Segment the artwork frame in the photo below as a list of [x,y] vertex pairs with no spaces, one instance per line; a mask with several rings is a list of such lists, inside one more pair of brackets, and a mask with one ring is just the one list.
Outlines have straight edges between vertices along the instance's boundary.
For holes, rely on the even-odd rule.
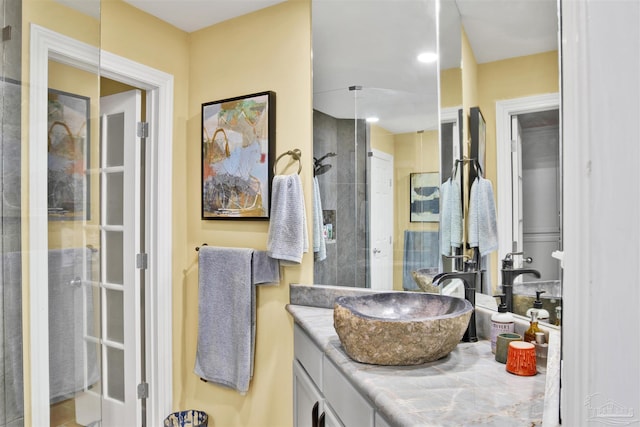
[[439,222],[440,214],[440,182],[439,172],[421,172],[417,173],[410,173],[409,182],[410,195],[409,204],[410,222]]
[[206,220],[228,219],[237,220],[268,220],[270,215],[270,199],[275,153],[275,143],[276,94],[272,91],[266,91],[203,103],[201,110],[201,219]]
[[54,221],[63,220],[90,220],[90,176],[88,172],[90,163],[90,97],[50,88],[48,94],[47,152],[48,162],[47,177],[48,187],[47,191],[48,199],[48,219]]
[[[484,174],[486,155],[486,122],[478,106],[470,109],[469,125],[470,139],[471,143],[470,148],[470,159],[476,159],[481,170]],[[473,183],[478,174],[474,167],[471,167],[469,173],[469,186]]]

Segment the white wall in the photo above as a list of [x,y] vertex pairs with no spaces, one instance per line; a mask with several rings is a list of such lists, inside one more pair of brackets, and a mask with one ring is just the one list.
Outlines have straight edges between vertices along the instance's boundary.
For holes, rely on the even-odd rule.
[[640,108],[640,2],[624,0],[562,0],[563,16],[563,78],[565,243],[562,411],[564,425],[604,425],[611,417],[597,417],[591,410],[608,403],[629,415],[630,425],[640,424],[640,135],[638,126]]

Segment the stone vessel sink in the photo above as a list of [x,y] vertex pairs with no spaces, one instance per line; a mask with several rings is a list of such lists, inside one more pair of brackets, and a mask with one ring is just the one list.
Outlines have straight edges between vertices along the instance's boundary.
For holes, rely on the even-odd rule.
[[380,365],[415,365],[437,360],[449,354],[461,340],[468,325],[473,309],[471,303],[464,299],[427,293],[405,292],[386,292],[359,296],[344,296],[336,298],[334,306],[334,327],[347,354],[353,359],[359,362]]

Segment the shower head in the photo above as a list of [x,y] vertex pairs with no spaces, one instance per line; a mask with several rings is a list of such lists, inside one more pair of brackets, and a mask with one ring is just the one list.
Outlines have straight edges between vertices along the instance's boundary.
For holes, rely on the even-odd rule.
[[314,159],[317,164],[319,164],[325,159],[329,157],[333,157],[337,156],[337,154],[333,152],[329,152],[320,158],[316,160],[314,157]]
[[314,157],[314,176],[317,176],[326,173],[333,166],[330,164],[322,164],[321,162],[325,159],[329,157],[335,157],[337,153],[330,152],[318,159]]
[[322,175],[323,174],[327,172],[331,169],[332,165],[328,164],[323,164],[325,165],[319,165],[315,166],[314,171],[314,176]]

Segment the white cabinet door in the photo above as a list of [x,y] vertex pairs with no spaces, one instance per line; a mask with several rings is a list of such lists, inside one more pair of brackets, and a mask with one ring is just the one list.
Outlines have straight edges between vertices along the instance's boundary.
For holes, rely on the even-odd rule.
[[329,405],[325,405],[323,414],[321,415],[322,419],[318,427],[344,427],[343,423],[342,423],[338,417],[333,411]]
[[300,363],[296,360],[293,361],[293,385],[294,427],[317,427],[319,418],[323,411],[323,397],[313,382]]

